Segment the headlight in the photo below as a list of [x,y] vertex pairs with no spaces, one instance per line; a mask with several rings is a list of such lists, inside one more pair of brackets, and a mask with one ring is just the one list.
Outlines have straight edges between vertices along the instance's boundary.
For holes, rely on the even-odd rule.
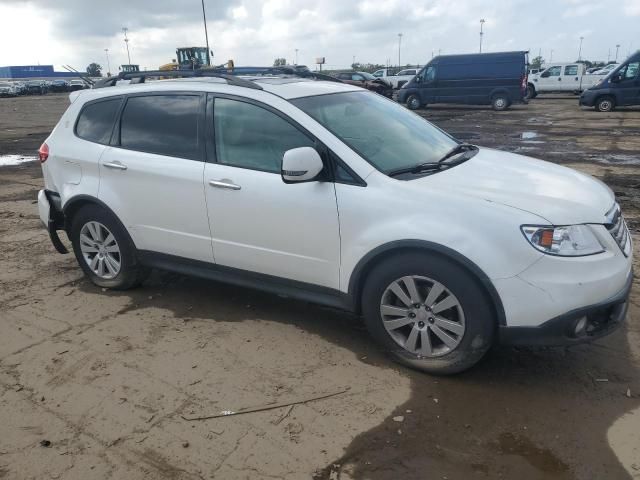
[[596,254],[604,251],[603,247],[591,229],[588,225],[577,225],[558,227],[532,226],[526,225],[521,227],[522,232],[533,247],[547,254],[561,256],[580,256]]

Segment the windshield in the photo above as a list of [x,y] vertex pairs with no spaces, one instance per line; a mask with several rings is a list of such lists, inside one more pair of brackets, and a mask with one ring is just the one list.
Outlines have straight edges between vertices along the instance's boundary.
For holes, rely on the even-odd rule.
[[374,80],[377,78],[372,75],[372,74],[365,72],[357,72],[360,74],[365,77],[366,80]]
[[380,171],[387,173],[427,162],[437,162],[458,144],[454,139],[421,117],[398,104],[372,92],[347,92],[341,93],[299,98],[290,101],[295,105],[320,123]]

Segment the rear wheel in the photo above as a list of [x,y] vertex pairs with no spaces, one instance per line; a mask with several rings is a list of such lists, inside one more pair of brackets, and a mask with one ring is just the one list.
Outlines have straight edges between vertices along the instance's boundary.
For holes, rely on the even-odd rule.
[[420,108],[422,106],[420,98],[415,94],[411,94],[407,99],[406,103],[408,108],[411,110],[416,110]]
[[614,110],[615,106],[615,101],[612,97],[608,96],[604,96],[597,99],[595,106],[596,110],[600,112],[609,112]]
[[532,85],[528,85],[526,91],[526,99],[532,99],[536,97],[537,95],[537,93],[534,86]]
[[503,94],[496,94],[492,99],[492,106],[495,111],[502,111],[506,110],[509,106],[509,99],[507,95]]
[[126,230],[112,213],[97,205],[88,205],[81,208],[73,217],[70,234],[76,259],[87,277],[95,284],[102,287],[124,290],[139,285],[148,274],[148,270],[140,265],[136,257],[136,249]]
[[395,256],[379,264],[367,278],[362,294],[362,307],[367,327],[372,336],[400,362],[410,367],[436,374],[451,374],[460,372],[469,368],[479,361],[489,348],[493,340],[495,323],[491,304],[477,280],[464,269],[455,263],[431,253],[408,253]]

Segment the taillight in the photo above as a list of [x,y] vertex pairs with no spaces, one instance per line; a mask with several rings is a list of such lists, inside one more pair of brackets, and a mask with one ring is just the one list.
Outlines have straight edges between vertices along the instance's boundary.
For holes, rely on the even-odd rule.
[[523,75],[521,83],[521,87],[522,89],[526,89],[527,87],[527,75]]
[[49,148],[47,144],[43,143],[39,149],[38,152],[39,159],[41,163],[43,163],[48,159],[49,153]]

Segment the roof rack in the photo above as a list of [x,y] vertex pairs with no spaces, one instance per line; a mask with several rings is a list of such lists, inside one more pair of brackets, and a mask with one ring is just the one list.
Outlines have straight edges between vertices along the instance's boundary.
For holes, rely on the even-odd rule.
[[342,81],[329,75],[308,71],[299,71],[290,67],[236,67],[232,69],[227,69],[220,67],[214,67],[195,70],[160,70],[137,72],[121,72],[116,76],[100,80],[94,83],[93,88],[102,88],[115,86],[119,80],[130,80],[132,84],[145,83],[147,78],[198,78],[207,77],[224,79],[230,85],[262,90],[261,86],[253,81],[239,77],[239,75],[268,77],[277,76],[295,77],[338,82],[343,83]]

